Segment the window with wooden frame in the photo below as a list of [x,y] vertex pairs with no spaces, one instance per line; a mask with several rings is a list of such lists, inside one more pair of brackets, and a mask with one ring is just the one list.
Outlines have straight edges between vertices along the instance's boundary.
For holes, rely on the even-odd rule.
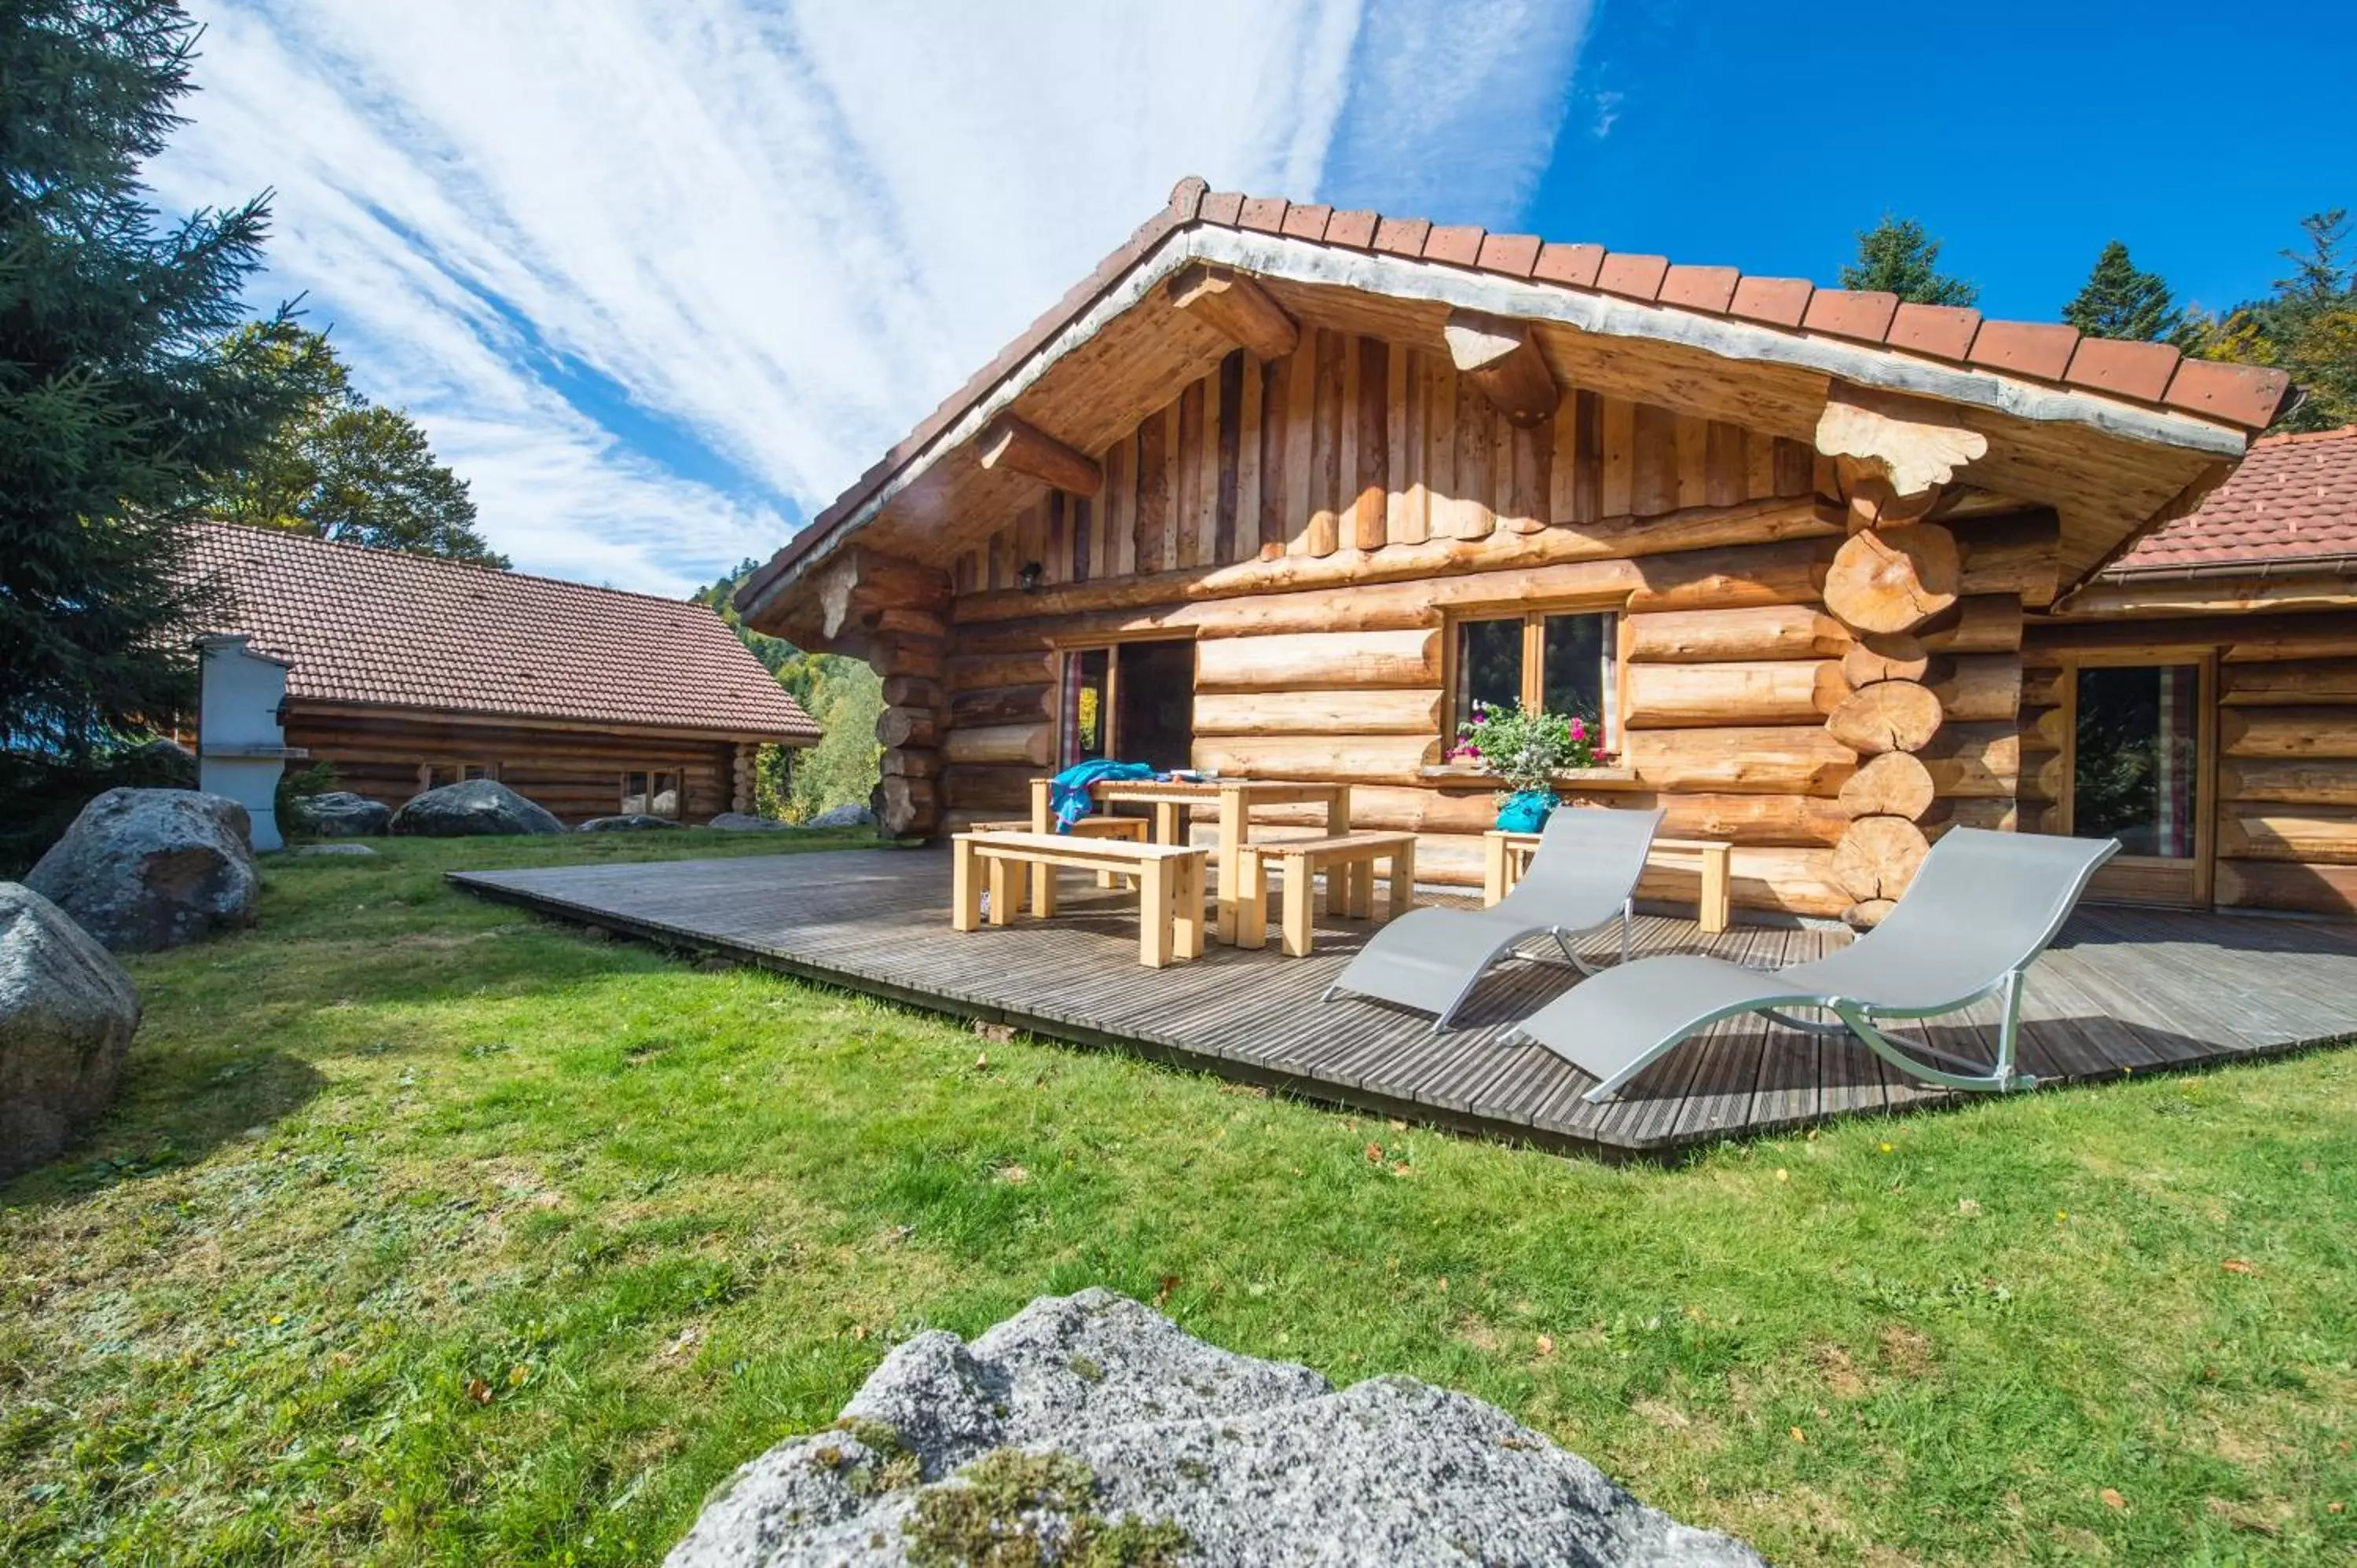
[[1603,750],[1618,750],[1619,706],[1616,659],[1620,617],[1615,611],[1549,608],[1499,615],[1469,613],[1449,621],[1450,705],[1447,734],[1471,721],[1477,707],[1511,707],[1518,701],[1527,708],[1584,719]]
[[1193,739],[1194,649],[1191,640],[1160,638],[1063,650],[1059,684],[1057,767],[1099,759],[1141,762],[1164,771],[1189,767]]
[[619,811],[623,814],[645,814],[675,819],[680,816],[682,794],[679,773],[674,770],[644,769],[625,771],[621,776]]
[[424,790],[473,779],[497,779],[498,772],[495,764],[450,761],[423,762],[418,768],[419,789]]

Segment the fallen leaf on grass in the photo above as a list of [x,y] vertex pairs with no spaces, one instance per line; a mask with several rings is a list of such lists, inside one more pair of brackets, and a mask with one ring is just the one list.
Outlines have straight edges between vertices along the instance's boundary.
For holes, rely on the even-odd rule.
[[1379,1144],[1370,1143],[1364,1148],[1364,1155],[1370,1162],[1379,1165],[1383,1163],[1383,1152]]
[[1982,1206],[1975,1200],[1967,1197],[1958,1199],[1958,1214],[1966,1217],[1977,1217],[1982,1211]]
[[1006,1043],[1012,1040],[1015,1031],[1011,1026],[995,1023],[981,1019],[974,1019],[971,1026],[971,1032],[983,1038],[996,1043]]
[[2228,1258],[2222,1262],[2223,1271],[2238,1274],[2252,1275],[2258,1273],[2257,1267],[2246,1260],[2240,1258]]
[[1153,1303],[1158,1307],[1166,1305],[1169,1297],[1183,1283],[1181,1276],[1169,1275],[1161,1277]]
[[467,1382],[466,1391],[468,1399],[479,1404],[487,1405],[493,1402],[494,1392],[490,1383],[481,1378],[472,1378]]
[[998,1180],[1006,1183],[1018,1185],[1028,1182],[1030,1174],[1026,1167],[1018,1164],[1010,1164],[998,1168],[996,1174]]
[[1807,1440],[1803,1430],[1796,1425],[1789,1429],[1790,1435],[1792,1441],[1797,1443],[1805,1444]]
[[1541,1356],[1552,1356],[1555,1349],[1555,1342],[1552,1337],[1544,1333],[1537,1336],[1536,1343],[1538,1351]]
[[2115,1509],[2125,1509],[2126,1502],[2123,1495],[2114,1488],[2106,1487],[2100,1490],[2099,1497],[2106,1507]]

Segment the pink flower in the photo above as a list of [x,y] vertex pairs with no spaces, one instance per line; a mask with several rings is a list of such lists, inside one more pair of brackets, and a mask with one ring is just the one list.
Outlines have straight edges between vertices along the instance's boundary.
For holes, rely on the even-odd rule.
[[1569,733],[1571,740],[1581,741],[1587,739],[1587,732],[1583,718],[1575,716],[1570,720]]

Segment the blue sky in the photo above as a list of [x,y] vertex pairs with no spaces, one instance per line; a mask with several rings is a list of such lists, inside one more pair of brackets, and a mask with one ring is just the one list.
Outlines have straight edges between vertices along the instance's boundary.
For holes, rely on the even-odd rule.
[[458,0],[193,0],[207,26],[188,125],[151,174],[161,206],[177,210],[274,189],[276,232],[256,306],[301,292],[374,397],[408,408],[474,489],[486,533],[524,569],[673,594],[773,548],[1148,214],[1183,173],[1235,187],[1832,280],[1858,230],[1887,208],[1922,219],[1996,314],[2050,318],[2115,233],[2193,299],[2222,306],[2265,289],[2303,213],[2357,198],[2344,107],[2357,59],[2357,5],[2319,6],[2307,18],[2174,5],[1954,5],[1939,11],[1623,0],[1207,0],[1184,7],[1064,0],[571,0],[559,11]]
[[1578,58],[1572,103],[1525,219],[1537,232],[1832,283],[1858,231],[1889,209],[1916,218],[1944,242],[1943,265],[1980,284],[1985,314],[2053,320],[2109,239],[2123,239],[2140,265],[2163,272],[2182,298],[2222,309],[2261,293],[2285,271],[2275,252],[2298,243],[2300,216],[2357,201],[2357,4],[2323,0],[2306,5],[1989,0],[1935,5],[1772,5],[1721,0],[1605,0]]

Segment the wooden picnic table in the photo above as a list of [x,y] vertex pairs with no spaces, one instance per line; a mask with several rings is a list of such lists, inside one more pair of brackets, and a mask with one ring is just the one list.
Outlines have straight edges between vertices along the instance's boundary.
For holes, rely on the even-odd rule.
[[[1236,942],[1242,893],[1241,850],[1250,840],[1254,807],[1308,803],[1326,806],[1328,835],[1342,835],[1350,831],[1351,786],[1347,784],[1221,778],[1191,782],[1138,780],[1104,782],[1092,787],[1092,797],[1099,805],[1138,804],[1152,806],[1154,842],[1168,844],[1187,843],[1189,813],[1195,805],[1217,805],[1217,940],[1231,946]],[[1038,778],[1031,782],[1033,832],[1053,832],[1050,779]]]
[[[1726,931],[1731,918],[1731,845],[1716,841],[1655,837],[1651,843],[1652,855],[1663,855],[1695,865],[1701,875],[1696,922],[1706,934]],[[1500,903],[1519,881],[1541,841],[1541,834],[1492,829],[1485,833],[1484,907]]]

